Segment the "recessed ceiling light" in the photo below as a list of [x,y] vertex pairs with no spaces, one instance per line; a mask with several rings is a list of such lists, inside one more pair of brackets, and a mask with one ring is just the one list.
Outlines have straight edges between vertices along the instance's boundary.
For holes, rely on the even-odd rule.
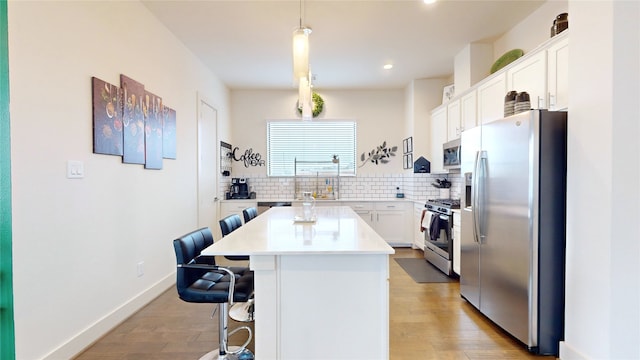
[[393,64],[386,64],[382,67],[386,70],[389,70],[393,68]]
[[422,1],[426,4],[432,4],[436,2],[438,0],[424,0]]

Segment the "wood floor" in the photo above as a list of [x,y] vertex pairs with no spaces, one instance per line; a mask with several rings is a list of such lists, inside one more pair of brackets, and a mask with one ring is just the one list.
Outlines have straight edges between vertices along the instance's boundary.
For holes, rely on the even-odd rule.
[[[390,360],[426,360],[525,359],[554,359],[554,357],[533,356],[526,351],[523,345],[517,342],[493,325],[459,297],[459,283],[441,283],[419,284],[414,282],[395,261],[390,260]],[[186,360],[196,359],[217,346],[217,314],[211,319],[212,305],[185,303],[178,298],[174,288],[167,291],[106,335],[78,356],[76,360],[129,359],[133,360],[156,359]],[[399,247],[393,257],[422,257],[422,251]],[[243,334],[236,334],[231,340],[231,344],[243,342]],[[232,323],[229,328],[234,328],[237,323]]]

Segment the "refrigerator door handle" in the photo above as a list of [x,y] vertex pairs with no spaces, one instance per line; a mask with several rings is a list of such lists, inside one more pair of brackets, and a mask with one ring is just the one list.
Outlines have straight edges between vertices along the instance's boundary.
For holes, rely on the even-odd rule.
[[486,174],[486,165],[487,155],[486,151],[482,150],[478,151],[476,159],[475,180],[474,198],[475,202],[474,207],[474,228],[476,235],[476,241],[479,243],[483,243],[486,236],[482,225],[484,224],[484,202],[480,200],[485,198],[484,197]]
[[479,212],[478,203],[478,192],[479,172],[480,154],[479,150],[476,154],[474,165],[474,169],[472,181],[472,195],[473,218],[473,232],[474,242],[479,243],[479,221],[478,216]]

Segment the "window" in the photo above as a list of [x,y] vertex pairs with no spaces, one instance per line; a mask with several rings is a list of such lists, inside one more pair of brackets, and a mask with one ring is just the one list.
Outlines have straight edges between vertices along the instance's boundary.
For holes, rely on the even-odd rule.
[[269,176],[294,176],[294,160],[303,161],[331,161],[333,155],[338,155],[340,162],[340,175],[354,176],[356,167],[356,121],[313,121],[307,122],[296,120],[298,121],[267,121],[267,170]]

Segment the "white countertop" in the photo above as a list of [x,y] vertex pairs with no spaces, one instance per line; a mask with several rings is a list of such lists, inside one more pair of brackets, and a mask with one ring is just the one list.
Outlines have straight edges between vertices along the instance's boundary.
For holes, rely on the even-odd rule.
[[[356,202],[411,202],[418,201],[407,198],[386,197],[388,198],[350,198],[328,199],[316,199],[317,203],[325,203]],[[223,199],[219,201],[224,202],[238,202],[242,201],[249,202],[284,202],[299,203],[303,201],[300,199],[284,199],[280,198],[272,199],[258,198],[260,199]]]
[[349,207],[345,206],[321,206],[316,208],[317,220],[312,223],[294,223],[295,216],[301,215],[301,207],[274,207],[249,222],[204,250],[202,254],[213,255],[297,255],[320,254],[391,254],[395,252],[364,220]]

